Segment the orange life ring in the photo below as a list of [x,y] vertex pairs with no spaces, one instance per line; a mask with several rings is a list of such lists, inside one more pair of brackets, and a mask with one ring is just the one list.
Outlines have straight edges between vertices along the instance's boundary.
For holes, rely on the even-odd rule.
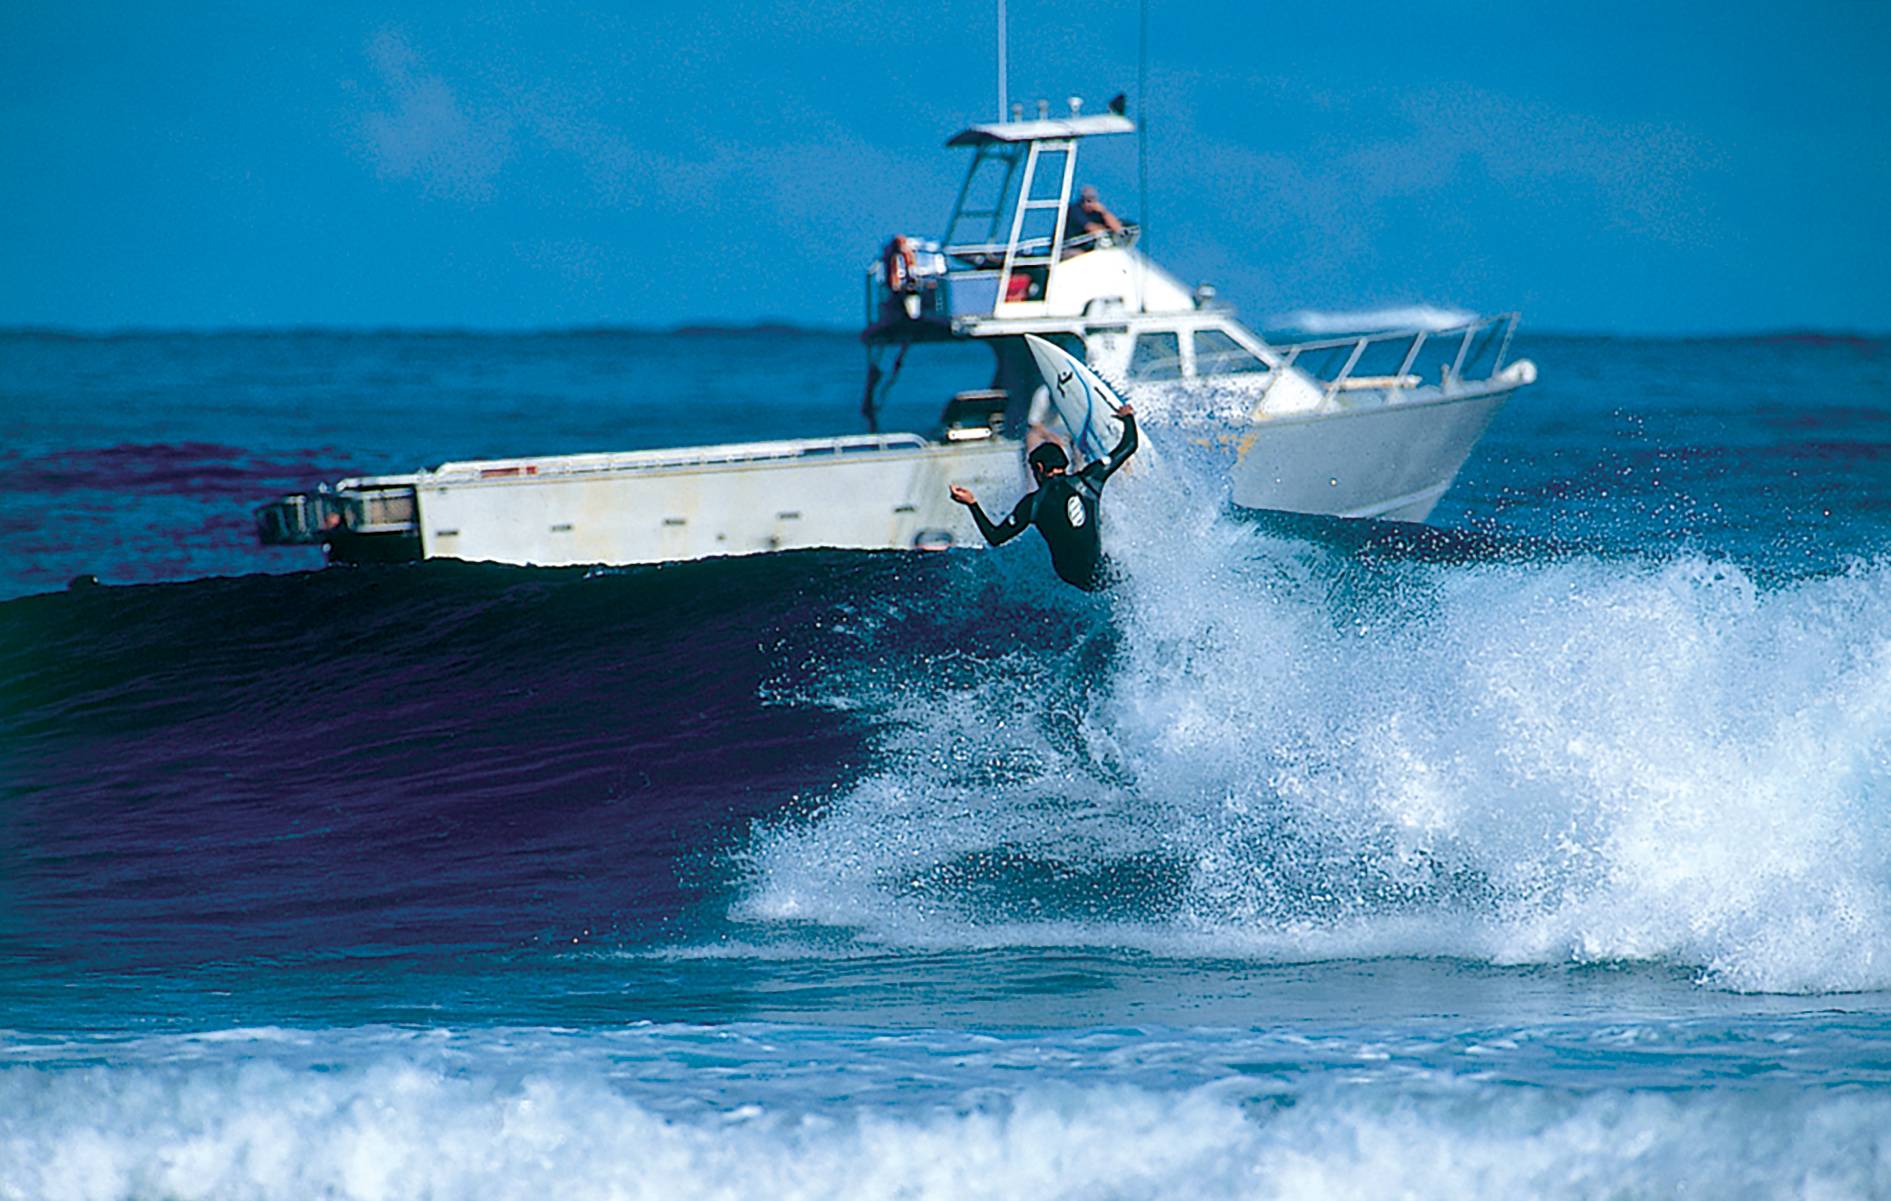
[[894,235],[888,242],[883,258],[883,273],[886,286],[890,291],[897,292],[913,290],[916,265],[916,256],[909,239],[903,235]]

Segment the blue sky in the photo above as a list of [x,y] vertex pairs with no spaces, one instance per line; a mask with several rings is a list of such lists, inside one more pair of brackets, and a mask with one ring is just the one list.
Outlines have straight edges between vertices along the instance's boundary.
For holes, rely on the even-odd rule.
[[[806,0],[742,5],[403,4],[94,6],[12,0],[0,12],[0,323],[83,327],[296,325],[516,327],[780,319],[843,327],[859,320],[861,269],[890,231],[939,232],[964,160],[942,140],[995,108],[992,0],[915,5]],[[1876,0],[1796,4],[1177,4],[1151,0],[1148,208],[1138,203],[1133,139],[1094,143],[1081,170],[1125,216],[1146,218],[1150,251],[1189,281],[1209,280],[1251,316],[1409,304],[1523,312],[1534,327],[1656,333],[1798,328],[1891,330],[1891,4]],[[1011,0],[1012,98],[1087,96],[1093,109],[1136,82],[1135,0]]]

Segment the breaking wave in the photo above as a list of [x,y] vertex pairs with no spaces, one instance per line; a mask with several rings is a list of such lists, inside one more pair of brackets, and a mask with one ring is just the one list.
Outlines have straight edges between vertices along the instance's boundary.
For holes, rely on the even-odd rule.
[[[1284,961],[1363,957],[1453,957],[1494,964],[1646,963],[1681,969],[1718,989],[1820,993],[1891,985],[1891,564],[1868,560],[1826,575],[1774,579],[1708,556],[1625,557],[1398,526],[1233,516],[1156,478],[1125,475],[1112,493],[1109,536],[1124,578],[1109,594],[1080,595],[1055,582],[1034,539],[996,553],[779,555],[592,574],[445,564],[54,594],[0,605],[0,728],[17,754],[19,818],[59,837],[22,853],[12,880],[21,913],[59,915],[42,928],[102,948],[192,957],[468,936],[516,946],[558,921],[587,936],[605,918],[633,945],[783,947],[809,931],[876,950],[1058,945]],[[180,889],[168,872],[179,830],[190,830],[196,887]],[[77,855],[112,870],[75,893],[64,865]]]
[[[1693,556],[1622,560],[1456,543],[1427,531],[1402,551],[1283,536],[1267,523],[1231,520],[1148,487],[1124,489],[1116,540],[1127,580],[1076,620],[1010,611],[997,595],[952,597],[951,610],[874,600],[810,651],[831,669],[803,698],[881,717],[876,766],[804,816],[763,823],[743,857],[750,884],[732,912],[738,920],[818,923],[891,945],[1107,944],[1170,953],[1313,960],[1365,956],[1441,956],[1502,963],[1649,962],[1683,966],[1714,987],[1815,993],[1891,986],[1891,565],[1867,562],[1827,577],[1766,584],[1736,564]],[[943,654],[899,650],[939,642],[914,630],[946,619],[1000,630]]]

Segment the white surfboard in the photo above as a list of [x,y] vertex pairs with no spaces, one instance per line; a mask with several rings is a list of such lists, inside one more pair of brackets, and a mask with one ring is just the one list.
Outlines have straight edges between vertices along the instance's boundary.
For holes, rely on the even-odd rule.
[[[1050,402],[1073,439],[1074,448],[1086,462],[1105,456],[1115,447],[1122,433],[1122,424],[1113,413],[1122,403],[1113,390],[1084,363],[1049,341],[1027,333],[1025,339],[1048,388]],[[1154,457],[1147,433],[1139,428],[1139,449],[1136,457],[1150,463]]]

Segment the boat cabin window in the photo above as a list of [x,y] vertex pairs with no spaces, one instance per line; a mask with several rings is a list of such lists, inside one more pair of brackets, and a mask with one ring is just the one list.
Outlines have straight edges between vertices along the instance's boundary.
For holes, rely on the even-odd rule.
[[1171,331],[1138,334],[1133,347],[1129,368],[1129,377],[1140,380],[1173,380],[1181,377],[1181,365],[1178,335]]
[[1265,363],[1222,329],[1198,329],[1193,333],[1194,341],[1195,368],[1197,376],[1265,372],[1269,369]]

